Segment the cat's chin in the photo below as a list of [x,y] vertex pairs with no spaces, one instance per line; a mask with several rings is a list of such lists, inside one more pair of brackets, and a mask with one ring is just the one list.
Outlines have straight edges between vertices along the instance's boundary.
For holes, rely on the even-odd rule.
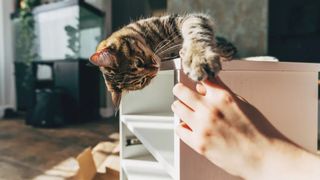
[[134,90],[140,90],[144,88],[149,85],[153,78],[156,77],[157,73],[155,73],[151,76],[150,74],[144,83],[142,84],[140,84],[142,85],[138,87]]
[[149,74],[150,79],[151,79],[157,76],[158,72],[158,71],[154,72],[151,72],[153,73]]

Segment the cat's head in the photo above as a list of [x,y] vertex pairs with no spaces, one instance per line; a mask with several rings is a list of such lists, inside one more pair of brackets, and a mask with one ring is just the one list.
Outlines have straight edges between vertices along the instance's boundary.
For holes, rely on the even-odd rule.
[[156,76],[159,69],[160,60],[146,44],[144,40],[141,36],[122,30],[114,33],[109,37],[101,42],[98,46],[96,52],[90,58],[90,62],[95,65],[99,67],[102,73],[105,80],[108,91],[110,91],[112,96],[112,100],[115,107],[118,108],[121,98],[123,92],[134,90],[138,90],[143,88],[149,84],[151,79]]

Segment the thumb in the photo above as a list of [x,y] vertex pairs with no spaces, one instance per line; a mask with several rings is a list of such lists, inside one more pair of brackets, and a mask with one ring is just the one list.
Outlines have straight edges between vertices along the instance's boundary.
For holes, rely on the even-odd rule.
[[217,77],[213,79],[207,79],[201,82],[207,93],[206,94],[211,96],[212,95],[214,96],[218,94],[225,94],[226,92],[230,94],[232,97],[236,99],[239,96],[233,92],[219,77]]
[[207,91],[220,91],[225,89],[220,85],[220,84],[218,79],[205,79],[205,80],[201,82],[203,86],[204,86]]

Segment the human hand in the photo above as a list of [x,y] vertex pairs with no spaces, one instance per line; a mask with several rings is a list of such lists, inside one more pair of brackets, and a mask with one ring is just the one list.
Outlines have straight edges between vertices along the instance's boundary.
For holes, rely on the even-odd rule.
[[206,157],[211,161],[233,175],[237,175],[243,177],[247,177],[249,173],[257,172],[257,168],[263,157],[265,147],[269,145],[270,141],[261,133],[257,129],[242,111],[239,107],[237,102],[238,100],[233,93],[212,82],[207,80],[196,86],[197,92],[195,92],[180,83],[174,87],[173,92],[179,100],[175,101],[172,106],[172,110],[181,118],[182,122],[177,128],[176,132],[181,139],[193,149]]
[[176,132],[181,139],[194,150],[203,155],[208,159],[231,174],[247,179],[258,179],[262,180],[277,179],[320,179],[320,158],[296,145],[277,130],[257,109],[242,98],[236,95],[218,78],[211,81],[207,80],[196,86],[197,93],[182,84],[177,84],[173,90],[174,95],[179,99],[172,104],[172,109],[176,115],[180,117],[181,121],[180,125],[176,128]]

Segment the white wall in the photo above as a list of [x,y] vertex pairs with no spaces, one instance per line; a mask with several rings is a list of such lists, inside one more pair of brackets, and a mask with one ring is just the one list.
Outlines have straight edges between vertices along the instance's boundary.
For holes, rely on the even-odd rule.
[[14,80],[14,75],[13,54],[12,31],[12,27],[10,18],[10,14],[14,8],[14,1],[7,0],[3,1],[1,0],[0,3],[0,119],[2,116],[5,108],[15,108],[16,106]]
[[[12,33],[12,27],[10,17],[10,13],[13,12],[14,6],[14,0],[0,0],[0,119],[2,116],[3,110],[6,108],[11,108],[16,109],[16,92],[15,88],[14,67],[13,45],[12,38],[13,34]],[[108,16],[107,15],[108,21],[107,30],[106,34],[110,34],[111,30],[111,0],[87,0],[92,4],[107,12]],[[108,93],[107,102],[107,106],[101,109],[101,114],[106,117],[112,115],[113,115],[113,110],[110,96]]]
[[106,11],[106,7],[109,2],[109,0],[85,0],[86,2],[99,9],[100,9],[100,10],[105,12]]
[[[103,36],[107,36],[111,34],[112,30],[112,16],[111,18],[112,12],[111,14],[112,8],[112,0],[86,0],[86,2],[105,12],[106,16],[105,22],[105,31]],[[100,112],[101,116],[105,117],[109,117],[114,116],[114,110],[112,102],[110,93],[106,91],[104,92],[108,93],[106,95],[106,106],[100,108]]]
[[64,28],[68,25],[75,27],[78,25],[79,13],[79,7],[75,5],[76,6],[71,6],[63,8],[58,9],[53,11],[42,12],[35,15],[35,19],[37,28],[37,37],[39,40],[39,55],[41,60],[50,60],[65,59],[66,54],[75,55],[70,49],[66,47],[69,38]]

